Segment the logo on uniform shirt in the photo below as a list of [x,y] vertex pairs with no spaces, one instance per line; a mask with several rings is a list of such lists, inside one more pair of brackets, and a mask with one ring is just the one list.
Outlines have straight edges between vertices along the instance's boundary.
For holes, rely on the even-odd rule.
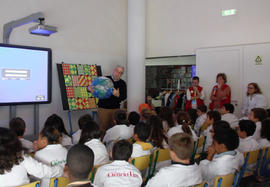
[[107,174],[107,177],[133,177],[138,178],[139,177],[138,174],[135,173],[131,171],[129,172],[111,172]]

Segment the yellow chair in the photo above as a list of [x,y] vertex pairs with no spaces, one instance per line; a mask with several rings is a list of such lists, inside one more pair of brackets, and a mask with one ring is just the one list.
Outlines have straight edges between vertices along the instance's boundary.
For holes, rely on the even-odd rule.
[[235,177],[235,175],[233,172],[232,174],[224,175],[225,176],[220,176],[216,177],[214,183],[214,187],[229,187],[233,186]]
[[155,151],[154,149],[153,156],[153,161],[154,159],[152,170],[150,174],[150,176],[151,178],[154,174],[156,168],[156,164],[159,162],[165,161],[167,160],[171,160],[170,155],[169,149],[156,149]]
[[150,154],[145,156],[133,158],[131,162],[137,169],[141,171],[149,169],[148,170],[147,178],[143,180],[147,182],[150,176],[151,172],[151,168],[152,164],[153,156],[154,155]]
[[39,187],[40,185],[40,181],[34,181],[36,182],[32,182],[32,183],[21,186],[22,187]]
[[206,136],[202,135],[204,136],[199,137],[199,138],[196,143],[195,146],[197,147],[195,147],[192,159],[196,159],[195,160],[199,158],[200,158],[201,154],[197,153],[197,150],[200,148],[202,148],[202,151],[200,152],[204,152],[205,145],[206,141]]
[[204,180],[202,183],[194,186],[195,187],[208,187],[208,185]]
[[264,165],[267,160],[270,159],[270,147],[266,147],[261,150],[262,151],[261,158],[261,162],[258,169],[260,171],[258,172],[261,176],[261,169]]
[[64,177],[59,177],[57,178],[51,178],[50,181],[50,187],[65,187],[68,183],[69,185],[69,179]]

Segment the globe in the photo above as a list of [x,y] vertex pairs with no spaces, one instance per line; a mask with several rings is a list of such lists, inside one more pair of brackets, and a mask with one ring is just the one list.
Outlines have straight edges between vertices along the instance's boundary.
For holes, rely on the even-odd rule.
[[113,94],[113,90],[114,86],[112,80],[106,77],[97,77],[97,78],[93,80],[91,85],[93,90],[93,96],[98,98],[100,99],[104,99],[108,98]]

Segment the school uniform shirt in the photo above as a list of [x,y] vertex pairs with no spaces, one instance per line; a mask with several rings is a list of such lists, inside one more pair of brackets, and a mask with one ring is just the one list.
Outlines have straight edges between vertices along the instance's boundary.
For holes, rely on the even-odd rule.
[[160,170],[154,177],[150,179],[146,186],[147,187],[162,187],[167,186],[165,187],[192,186],[198,184],[199,184],[203,181],[202,178],[201,171],[197,164],[195,163],[189,164],[173,163],[171,166],[160,169]]
[[[177,133],[183,133],[184,131],[182,129],[182,125],[177,125],[169,129],[167,135],[168,133],[168,138],[169,138],[173,135]],[[193,140],[196,141],[197,141],[198,138],[195,132],[189,127],[190,131],[191,129]]]
[[[48,165],[49,166],[55,166],[59,165],[63,167],[65,166],[66,162],[67,153],[67,149],[60,144],[51,144],[49,145],[48,145],[44,148],[40,150],[35,153],[34,158],[43,163]],[[43,178],[41,181],[41,187],[45,187],[49,186],[49,183],[50,179],[48,178]]]
[[263,148],[268,147],[270,147],[270,141],[268,139],[264,138],[262,139],[261,139],[258,141],[259,147],[263,149]]
[[33,143],[30,141],[23,138],[18,139],[21,141],[22,145],[22,147],[27,149],[29,152],[33,152],[34,151],[33,147]]
[[71,146],[72,145],[72,141],[71,137],[67,136],[66,134],[62,133],[62,140],[61,144],[66,147],[67,146]]
[[258,150],[260,147],[258,143],[253,137],[254,136],[248,136],[250,137],[242,138],[238,138],[240,139],[239,146],[237,149],[239,152],[244,153],[250,151]]
[[236,129],[234,128],[238,127],[239,120],[234,114],[230,113],[225,113],[227,114],[223,114],[221,117],[221,120],[227,121],[230,125],[231,128]]
[[92,185],[90,181],[74,181],[76,182],[72,182],[65,186],[68,187],[94,187],[94,185]]
[[142,183],[142,179],[140,171],[134,166],[131,164],[123,160],[116,160],[109,164],[99,167],[95,175],[94,181],[94,185],[98,186],[99,187],[140,187]]
[[6,173],[0,175],[0,186],[9,187],[14,186],[12,187],[17,186],[28,184],[30,181],[28,177],[28,173],[29,174],[37,178],[44,178],[44,177],[48,178],[55,177],[59,177],[63,175],[63,167],[59,166],[51,167],[44,164],[34,159],[31,156],[25,155],[23,156],[24,160],[17,165],[14,165],[10,172],[4,172]]
[[74,145],[78,143],[80,139],[81,133],[81,129],[79,129],[79,130],[75,132],[72,136],[72,141]]
[[253,135],[253,138],[257,141],[259,141],[261,138],[261,122],[259,121],[257,122],[256,123],[256,129]]
[[133,145],[133,149],[131,157],[134,158],[143,156],[151,154],[151,152],[153,148],[152,144],[150,143],[138,141],[136,141]]
[[133,135],[133,131],[132,128],[131,128],[126,125],[122,124],[123,125],[117,125],[107,130],[103,140],[104,142],[109,143],[110,141],[126,139],[130,139]]
[[201,127],[202,127],[205,121],[206,121],[207,115],[205,112],[204,114],[200,115],[196,120],[194,127],[194,129],[197,134],[197,136],[199,132]]
[[206,160],[202,160],[199,165],[199,166],[201,170],[203,179],[207,182],[209,186],[213,186],[214,181],[215,177],[232,173],[233,173],[240,168],[239,167],[243,165],[244,161],[244,159],[243,154],[242,154],[237,151],[229,151],[224,153],[216,154],[214,157],[212,161]]
[[94,154],[94,165],[98,165],[105,164],[109,162],[109,155],[104,144],[98,139],[93,139],[85,143],[84,144],[93,150]]
[[[266,110],[267,106],[267,101],[265,97],[261,94],[254,94],[251,96],[246,96],[244,103],[243,102],[242,114],[247,116],[250,113],[251,109],[256,108],[265,108]],[[246,112],[247,109],[247,114]]]

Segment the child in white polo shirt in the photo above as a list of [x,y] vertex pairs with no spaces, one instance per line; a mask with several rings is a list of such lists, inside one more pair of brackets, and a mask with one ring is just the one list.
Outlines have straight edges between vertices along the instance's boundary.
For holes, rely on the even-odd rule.
[[258,141],[260,148],[270,147],[270,118],[266,118],[266,119],[262,121],[261,135],[261,139]]
[[[37,142],[37,147],[38,151],[35,153],[34,158],[41,162],[50,166],[54,166],[59,165],[63,167],[64,168],[66,162],[67,150],[67,149],[60,144],[61,136],[61,135],[57,129],[51,126],[47,126],[43,128],[43,129],[40,133]],[[42,187],[44,186],[44,187],[48,186],[49,182],[49,179],[42,179],[41,184]]]
[[170,187],[179,186],[191,186],[199,184],[202,182],[201,172],[197,164],[190,161],[191,155],[192,157],[194,143],[193,138],[189,135],[185,133],[176,133],[169,139],[170,155],[173,162],[171,166],[163,168],[147,183],[147,187],[155,187],[172,186]]
[[265,109],[261,108],[253,108],[250,113],[248,117],[248,119],[253,121],[256,125],[256,129],[254,134],[253,136],[256,141],[259,141],[261,138],[260,134],[261,132],[261,123],[266,117],[267,119],[267,111],[266,113]]
[[78,130],[73,134],[72,135],[72,140],[73,144],[77,144],[79,141],[81,136],[82,128],[88,124],[84,122],[86,122],[92,120],[92,118],[90,114],[86,114],[82,116],[81,116],[78,121],[79,130]]
[[142,183],[142,179],[140,171],[134,166],[128,162],[132,161],[131,160],[132,146],[127,140],[119,140],[114,146],[111,153],[110,154],[114,161],[112,163],[99,167],[95,176],[94,182],[94,186],[95,185],[99,187],[140,187]]
[[233,114],[234,110],[234,106],[232,104],[228,103],[227,103],[223,105],[221,109],[221,113],[222,115],[221,120],[227,121],[230,124],[231,128],[236,129],[238,126],[239,119]]
[[207,116],[206,111],[207,113],[207,106],[203,104],[203,105],[198,106],[197,110],[198,118],[197,118],[194,126],[194,130],[199,137],[200,134],[200,130],[204,123],[205,123]]

